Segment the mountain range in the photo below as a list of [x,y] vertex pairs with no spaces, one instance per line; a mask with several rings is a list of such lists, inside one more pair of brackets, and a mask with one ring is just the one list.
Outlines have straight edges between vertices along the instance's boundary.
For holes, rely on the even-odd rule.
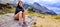
[[58,15],[52,10],[50,10],[44,6],[41,6],[39,3],[35,2],[33,4],[29,5],[29,3],[25,4],[27,3],[24,3],[24,7],[26,8],[30,8],[28,7],[33,8],[34,11],[38,13],[45,14],[56,15]]
[[[34,11],[38,13],[45,14],[57,15],[53,10],[49,10],[47,7],[43,6],[42,7],[39,3],[35,2],[32,4],[28,3],[24,3],[23,6],[24,7],[27,9],[29,8],[33,8]],[[13,4],[13,7],[16,7],[17,5],[18,4]]]

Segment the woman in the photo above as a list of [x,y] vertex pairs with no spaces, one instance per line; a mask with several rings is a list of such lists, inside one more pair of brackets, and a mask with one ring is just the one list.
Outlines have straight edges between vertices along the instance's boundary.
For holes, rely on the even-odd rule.
[[21,21],[19,22],[23,21],[24,24],[25,22],[26,11],[23,7],[23,2],[21,1],[19,1],[17,6],[16,9],[14,17],[14,19]]

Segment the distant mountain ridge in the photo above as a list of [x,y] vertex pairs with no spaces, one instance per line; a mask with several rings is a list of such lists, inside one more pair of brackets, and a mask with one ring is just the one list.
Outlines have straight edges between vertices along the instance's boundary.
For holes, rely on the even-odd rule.
[[38,13],[46,14],[57,15],[54,11],[50,10],[49,9],[45,7],[40,5],[39,3],[35,2],[34,3],[30,5],[28,4],[24,4],[25,9],[26,8],[30,7],[34,9],[33,10],[37,12]]
[[[43,12],[47,14],[51,14],[51,15],[57,15],[54,11],[50,10],[47,8],[43,6],[39,5],[39,3],[35,2],[34,4],[37,4],[35,6],[38,5],[37,7],[38,8],[38,6],[39,6],[39,9],[41,9],[42,11]],[[40,8],[41,7],[41,8]]]

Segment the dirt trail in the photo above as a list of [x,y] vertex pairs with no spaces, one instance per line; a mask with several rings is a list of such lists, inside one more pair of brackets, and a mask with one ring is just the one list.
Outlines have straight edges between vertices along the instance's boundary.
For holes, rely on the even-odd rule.
[[[18,21],[16,21],[13,19],[13,15],[15,14],[7,14],[0,17],[0,27],[18,27]],[[60,22],[56,21],[58,20],[49,19],[46,17],[47,18],[42,18],[36,17],[37,21],[36,20],[37,24],[36,23],[37,27],[60,27]]]
[[0,27],[18,27],[18,21],[15,21],[13,17],[14,14],[7,14],[0,17]]

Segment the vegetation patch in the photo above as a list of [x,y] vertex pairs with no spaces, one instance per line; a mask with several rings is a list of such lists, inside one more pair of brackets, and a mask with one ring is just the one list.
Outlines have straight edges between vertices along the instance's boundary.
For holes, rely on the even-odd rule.
[[55,19],[59,19],[60,21],[60,16],[55,16]]

